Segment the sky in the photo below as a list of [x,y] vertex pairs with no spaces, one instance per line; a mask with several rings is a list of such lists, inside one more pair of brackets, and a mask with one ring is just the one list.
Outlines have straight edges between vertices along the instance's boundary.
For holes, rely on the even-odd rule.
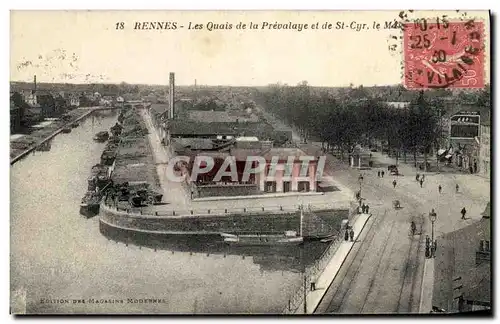
[[[400,20],[396,11],[173,11],[11,11],[11,26],[10,81],[31,81],[36,73],[38,82],[66,82],[70,83],[103,82],[109,83],[168,84],[168,72],[175,72],[177,85],[191,85],[197,80],[198,85],[265,85],[278,82],[290,84],[296,84],[304,80],[314,86],[381,85],[400,84],[402,79],[401,40],[395,40],[390,36],[401,36],[401,30],[383,28],[386,21]],[[263,22],[274,23],[318,24],[320,28],[325,23],[332,23],[333,29],[305,30],[301,31],[261,29]],[[178,28],[174,30],[133,30],[136,22],[175,22]],[[410,18],[422,16],[435,17],[447,13],[449,17],[460,17],[461,12],[409,12]],[[488,12],[467,12],[467,16],[486,20],[486,32],[489,36]],[[219,24],[232,23],[232,29],[207,31],[208,22]],[[204,25],[202,30],[188,30],[189,23]],[[250,22],[258,24],[259,30],[247,29]],[[245,30],[235,28],[240,21],[248,26]],[[398,45],[398,51],[392,53],[389,49],[389,45]],[[357,31],[349,28],[364,25],[365,29]],[[124,22],[124,29],[115,28],[118,22]],[[338,23],[344,22],[344,29],[335,29]],[[380,31],[374,28],[374,23],[381,23]]]

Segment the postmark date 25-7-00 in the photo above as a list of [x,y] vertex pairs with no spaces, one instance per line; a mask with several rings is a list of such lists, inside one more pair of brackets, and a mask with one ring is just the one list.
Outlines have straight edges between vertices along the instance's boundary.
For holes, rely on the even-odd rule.
[[404,27],[404,85],[409,89],[442,88],[484,88],[484,23],[473,20],[456,22],[439,19],[433,21],[424,19],[417,20],[413,23],[407,23]]

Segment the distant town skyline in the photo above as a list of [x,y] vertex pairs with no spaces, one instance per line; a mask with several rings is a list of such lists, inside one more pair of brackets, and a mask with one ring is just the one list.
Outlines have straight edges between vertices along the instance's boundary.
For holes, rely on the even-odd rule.
[[[38,83],[122,83],[152,85],[167,85],[169,72],[175,72],[177,84],[187,86],[195,84],[215,86],[262,86],[279,83],[293,85],[306,80],[311,86],[328,87],[391,85],[401,84],[402,74],[401,53],[389,51],[389,45],[396,44],[391,37],[400,33],[397,29],[374,29],[374,23],[383,24],[398,18],[398,11],[373,11],[364,13],[345,11],[219,11],[15,11],[11,11],[11,40],[10,81],[31,82],[36,74]],[[270,25],[276,23],[333,24],[332,30],[244,30],[234,29],[239,21],[245,24],[266,22]],[[134,26],[145,22],[176,22],[176,26],[185,26],[174,30],[134,30]],[[207,21],[225,25],[232,24],[232,29],[207,31]],[[485,20],[488,36],[489,32],[488,11],[467,13]],[[188,30],[190,24],[204,24],[205,30]],[[355,31],[349,27],[366,24],[366,30]],[[345,22],[348,28],[336,30],[337,22]],[[125,29],[119,29],[120,22],[124,22]]]

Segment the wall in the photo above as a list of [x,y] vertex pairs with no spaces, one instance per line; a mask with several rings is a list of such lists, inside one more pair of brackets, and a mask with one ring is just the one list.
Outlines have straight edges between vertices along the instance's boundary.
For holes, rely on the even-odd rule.
[[269,178],[265,176],[269,171],[265,170],[269,167],[270,169],[269,162],[267,167],[259,174],[258,173],[257,181],[259,184],[259,188],[263,193],[265,190],[265,181],[276,181],[276,192],[284,192],[284,181],[291,181],[291,192],[298,192],[298,181],[305,181],[309,182],[309,191],[313,192],[317,191],[316,184],[317,184],[316,179],[317,162],[313,161],[309,162],[308,170],[309,176],[303,179],[300,177],[300,173],[302,165],[302,161],[297,161],[299,162],[294,162],[292,172],[291,178],[285,177],[286,162],[284,163],[279,163],[276,167],[276,172],[274,175],[274,179]]
[[259,194],[257,185],[234,184],[236,185],[215,185],[197,186],[196,189],[197,193],[197,197],[210,197],[233,196],[239,196],[254,195]]
[[491,137],[490,126],[486,125],[482,125],[481,128],[480,144],[481,142],[480,151],[480,163],[479,167],[481,175],[489,177],[491,170],[491,160],[490,156],[491,146]]
[[[175,216],[169,215],[159,216],[132,214],[102,205],[100,211],[100,221],[111,226],[132,230],[163,234],[216,234],[221,232],[234,233],[250,232],[269,233],[282,233],[289,230],[300,232],[300,211],[248,212],[242,211],[235,213],[209,215],[208,211],[202,215],[198,214],[183,216]],[[305,229],[310,229],[306,234],[313,236],[320,234],[336,234],[339,230],[341,219],[346,217],[348,212],[344,210],[315,211],[315,218],[308,218],[308,222],[328,222],[331,228],[331,233],[319,233],[310,230],[315,228],[319,230],[320,226],[304,225]]]

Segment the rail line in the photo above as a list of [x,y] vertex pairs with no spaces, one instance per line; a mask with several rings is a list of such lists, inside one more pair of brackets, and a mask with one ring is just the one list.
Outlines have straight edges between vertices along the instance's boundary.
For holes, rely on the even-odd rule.
[[[362,313],[364,309],[369,296],[372,291],[374,283],[376,278],[386,250],[389,245],[388,243],[395,225],[397,221],[393,221],[391,225],[391,227],[384,242],[384,247],[381,254],[377,264],[376,270],[374,272],[370,280],[369,286],[359,313]],[[390,259],[390,254],[389,256],[389,261]],[[399,212],[397,212],[398,216]]]
[[[420,236],[416,239],[413,237],[410,238],[411,241],[405,261],[405,268],[403,276],[402,284],[400,290],[398,298],[398,303],[396,307],[395,312],[400,313],[404,311],[407,312],[411,311],[411,307],[413,302],[413,292],[416,280],[411,280],[411,287],[408,300],[408,309],[403,311],[401,301],[403,295],[404,289],[406,286],[407,276],[410,269],[413,275],[408,278],[411,278],[415,275],[416,271],[415,267],[418,267],[418,262],[410,262],[412,261],[418,261],[418,259],[421,247],[420,240],[421,242],[422,228],[424,222],[420,222],[420,226],[419,230]],[[412,251],[413,249],[416,241],[417,247],[416,255],[415,253],[412,259]],[[423,217],[421,214],[420,216],[421,220]]]
[[[347,268],[347,273],[350,273],[349,269],[350,270],[356,260],[359,253],[363,249],[363,254],[356,270],[352,276],[349,276],[349,281],[342,280],[341,284],[337,288],[332,294],[333,298],[326,308],[327,312],[331,312],[332,306],[335,302],[335,297],[340,293],[342,293],[341,289],[347,284],[347,287],[341,296],[340,302],[337,303],[337,307],[332,308],[334,313],[339,310],[340,306],[344,304],[344,300],[351,289],[351,285],[355,278],[357,277],[361,267],[362,262],[365,258],[367,254],[368,250],[365,246],[370,246],[373,241],[376,232],[372,230],[384,221],[387,214],[387,209],[381,218],[377,218],[371,223],[370,227],[367,232],[368,233],[362,243],[356,251],[352,260],[349,264]],[[332,286],[330,284],[329,290]]]

